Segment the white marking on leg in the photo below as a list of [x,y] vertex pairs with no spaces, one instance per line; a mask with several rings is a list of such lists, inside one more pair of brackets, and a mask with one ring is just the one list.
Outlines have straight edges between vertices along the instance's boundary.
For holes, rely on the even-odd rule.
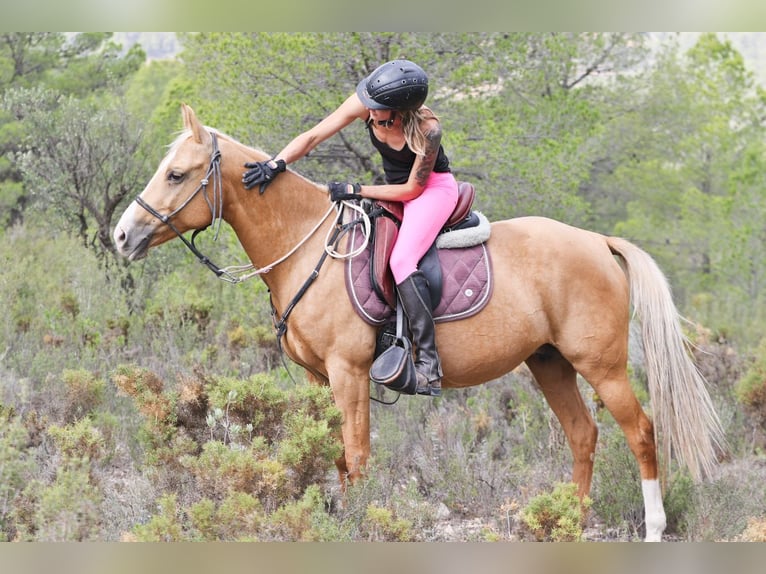
[[646,542],[660,542],[666,525],[666,516],[663,505],[661,491],[658,479],[652,480],[642,480],[642,492],[645,506]]

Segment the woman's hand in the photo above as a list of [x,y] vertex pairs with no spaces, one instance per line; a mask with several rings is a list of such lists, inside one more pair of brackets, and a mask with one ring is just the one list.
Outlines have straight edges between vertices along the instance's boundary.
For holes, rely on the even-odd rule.
[[242,181],[246,189],[250,189],[256,185],[261,184],[268,184],[280,173],[286,171],[286,164],[284,160],[281,159],[277,160],[270,160],[263,162],[248,162],[243,165],[249,170],[243,173]]

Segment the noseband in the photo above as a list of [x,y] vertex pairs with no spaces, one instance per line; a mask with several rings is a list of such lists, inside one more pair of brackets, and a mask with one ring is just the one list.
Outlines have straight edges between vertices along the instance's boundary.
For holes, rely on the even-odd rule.
[[[136,203],[153,216],[169,227],[183,242],[192,253],[218,277],[223,280],[231,282],[239,282],[238,278],[229,274],[226,270],[219,268],[207,257],[199,251],[195,244],[196,237],[210,225],[196,230],[192,233],[191,240],[187,240],[171,220],[180,212],[201,192],[211,211],[212,218],[211,223],[215,230],[214,240],[218,237],[222,220],[223,202],[222,184],[220,167],[221,153],[218,145],[217,136],[214,132],[209,132],[212,139],[212,152],[207,172],[194,192],[178,207],[168,214],[164,215],[160,213],[139,196],[135,199]],[[212,201],[207,190],[212,179]]]
[[[221,268],[216,265],[195,246],[196,236],[211,225],[216,229],[214,239],[217,239],[222,220],[223,202],[222,176],[220,166],[221,156],[216,133],[210,132],[212,140],[212,150],[209,165],[205,176],[192,194],[178,207],[164,216],[139,196],[135,200],[137,204],[172,230],[201,263],[208,267],[218,278],[230,283],[237,283],[267,273],[274,267],[287,259],[317,232],[333,211],[337,210],[336,224],[329,229],[325,244],[325,249],[315,270],[284,316],[284,322],[289,312],[308,286],[316,278],[319,269],[327,256],[338,259],[343,259],[355,256],[366,248],[370,232],[370,222],[363,210],[350,204],[347,205],[361,214],[361,218],[342,225],[343,210],[340,206],[332,204],[325,214],[300,242],[287,253],[267,266],[257,269],[251,264]],[[188,205],[201,191],[210,209],[212,217],[210,224],[193,232],[189,241],[173,223],[172,219]],[[365,242],[361,247],[345,254],[339,253],[337,247],[341,237],[352,227],[363,222],[365,229]],[[208,194],[207,188],[212,179],[212,201]]]

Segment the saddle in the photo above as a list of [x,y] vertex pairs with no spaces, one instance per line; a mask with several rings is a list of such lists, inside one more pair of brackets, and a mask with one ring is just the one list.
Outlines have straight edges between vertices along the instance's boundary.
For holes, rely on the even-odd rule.
[[[389,266],[390,256],[397,238],[404,208],[402,202],[378,200],[373,205],[382,213],[374,219],[371,240],[370,270],[372,287],[376,294],[392,308],[396,309],[396,291],[394,278]],[[458,182],[458,200],[455,208],[439,234],[479,225],[479,218],[472,210],[475,197],[475,187],[469,182]],[[442,295],[442,267],[439,260],[435,242],[421,260],[418,267],[427,278],[431,294],[432,310],[438,306]]]

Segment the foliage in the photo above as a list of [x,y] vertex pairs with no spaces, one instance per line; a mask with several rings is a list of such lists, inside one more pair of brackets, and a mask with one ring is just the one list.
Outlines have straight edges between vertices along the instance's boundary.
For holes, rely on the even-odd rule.
[[757,417],[757,421],[762,425],[766,425],[766,339],[763,339],[755,351],[755,356],[752,363],[748,369],[737,383],[735,389],[738,400]]
[[88,463],[96,461],[103,457],[104,440],[100,432],[89,419],[83,418],[77,422],[63,427],[55,425],[50,426],[47,431],[62,458],[67,461],[77,462],[82,461]]
[[[317,507],[315,485],[324,483],[329,467],[341,451],[337,439],[341,415],[332,404],[328,390],[320,387],[300,387],[291,392],[281,389],[274,377],[261,374],[245,382],[228,378],[181,382],[178,391],[166,391],[164,382],[147,370],[123,366],[116,371],[113,378],[117,387],[132,397],[145,419],[144,434],[147,456],[146,461],[167,495],[162,513],[146,528],[138,528],[134,534],[140,539],[153,539],[159,530],[168,530],[161,536],[176,540],[174,516],[180,513],[191,518],[195,525],[183,523],[184,537],[193,536],[194,529],[201,530],[201,537],[209,536],[214,515],[229,512],[226,501],[235,494],[250,497],[272,522],[281,523],[279,517],[302,524]],[[313,536],[303,532],[304,526],[293,524],[289,536],[299,539]],[[258,537],[267,536],[258,530],[239,535]],[[216,527],[220,532],[232,530],[233,526],[229,524]],[[179,509],[175,505],[178,500],[183,504]]]
[[625,151],[629,156],[617,166],[607,180],[614,189],[631,191],[624,220],[616,222],[613,232],[633,238],[652,252],[669,275],[681,308],[688,308],[700,321],[731,336],[752,337],[760,323],[761,296],[763,239],[760,222],[763,218],[763,169],[754,167],[763,160],[762,131],[766,96],[729,42],[706,33],[685,55],[669,50],[661,53],[652,73],[644,80],[645,99],[635,113],[626,115],[613,127],[630,134]]
[[638,539],[644,522],[644,507],[641,489],[641,479],[636,461],[627,445],[625,438],[615,423],[610,420],[609,431],[602,427],[597,448],[597,455],[594,462],[594,477],[592,495],[594,511],[607,527],[630,533],[634,539]]
[[[111,34],[12,33],[0,41],[0,300],[5,310],[0,327],[0,537],[11,540],[511,540],[528,535],[510,516],[533,492],[552,491],[571,473],[571,457],[562,430],[534,383],[523,369],[480,387],[445,393],[438,401],[404,397],[393,407],[372,404],[372,457],[367,477],[341,494],[331,462],[338,455],[340,415],[331,404],[329,388],[305,384],[296,366],[289,366],[298,386],[282,375],[264,283],[224,285],[202,271],[177,241],[127,268],[109,257],[114,217],[143,186],[179,126],[178,103],[189,102],[205,122],[273,153],[340,103],[362,76],[387,59],[403,56],[419,61],[432,77],[429,103],[446,127],[444,143],[456,175],[478,185],[478,207],[494,219],[526,214],[547,215],[607,233],[624,234],[652,252],[669,276],[680,308],[694,319],[695,360],[706,375],[733,448],[722,455],[721,476],[699,486],[681,472],[670,472],[665,498],[669,534],[691,540],[756,539],[764,503],[762,377],[763,276],[763,92],[730,42],[708,34],[684,52],[671,38],[648,55],[644,35],[593,33],[323,33],[185,34],[181,59],[146,62],[140,48],[122,51]],[[638,468],[618,429],[586,386],[582,392],[600,427],[591,512],[612,538],[636,539],[643,524]],[[325,142],[294,168],[312,178],[381,181],[381,166],[360,126]],[[216,244],[201,234],[202,249],[218,262],[244,258],[236,237],[225,225]],[[642,404],[647,404],[641,382],[633,382]]]
[[72,463],[62,467],[51,484],[47,486],[36,480],[30,483],[21,495],[27,499],[26,504],[32,507],[31,517],[20,515],[17,525],[19,539],[24,540],[65,542],[95,540],[97,536],[101,518],[100,512],[101,494],[97,487],[92,483],[87,465]]
[[[70,97],[80,102],[87,100],[98,101],[105,94],[114,93],[144,64],[145,54],[138,44],[123,52],[120,46],[112,41],[112,33],[93,32],[74,34],[43,32],[13,32],[0,34],[0,100],[10,94],[25,94],[21,99],[39,114],[56,110],[58,98],[49,98],[42,107],[36,93],[48,92],[60,97],[59,101],[67,101]],[[55,136],[48,131],[45,135],[24,119],[27,114],[19,108],[19,98],[10,98],[16,103],[0,105],[0,202],[2,217],[0,223],[7,224],[23,220],[25,210],[34,202],[27,187],[37,180],[24,177],[14,158],[23,148],[28,141],[35,141],[44,152],[50,153],[58,142],[64,141],[72,126],[61,123]],[[54,164],[42,172],[45,179],[72,168],[70,157],[68,162]],[[59,174],[62,180],[78,181],[82,174]],[[71,223],[75,228],[83,222],[74,219]],[[105,146],[115,152],[110,142],[103,142]],[[97,155],[103,151],[91,149],[90,154]],[[84,154],[83,162],[87,162],[88,154]],[[67,188],[58,190],[66,194]],[[43,163],[48,156],[41,156]]]
[[748,525],[738,540],[745,542],[766,542],[766,519],[762,518],[752,518],[748,520]]
[[573,483],[558,483],[550,493],[542,493],[532,498],[521,514],[523,521],[532,532],[538,541],[570,542],[582,540],[582,514],[591,504],[590,498],[586,497],[581,501],[577,494],[577,485]]
[[369,523],[370,533],[370,540],[381,541],[405,542],[411,540],[410,526],[409,522],[403,519],[396,519],[393,514],[389,509],[371,505],[367,507],[366,519]]
[[13,415],[10,409],[0,406],[0,540],[8,540],[14,536],[12,514],[21,491],[30,479],[35,475],[36,467],[34,459],[25,447],[29,438],[28,432],[18,417]]
[[[270,153],[276,153],[289,141],[285,134],[298,134],[304,126],[321,120],[351,93],[359,80],[385,60],[404,56],[419,62],[429,73],[429,104],[445,124],[444,144],[458,178],[478,181],[480,205],[492,219],[527,213],[553,215],[575,222],[581,219],[586,207],[575,195],[588,176],[595,149],[590,144],[602,121],[595,104],[603,99],[580,86],[589,86],[603,69],[629,70],[640,60],[642,37],[632,34],[470,34],[268,33],[238,34],[206,33],[185,37],[183,57],[193,84],[198,86],[196,111],[219,128]],[[343,178],[382,181],[381,165],[372,154],[364,130],[351,128],[326,141],[295,167],[307,176],[320,181]],[[295,53],[310,65],[292,65]],[[257,66],[252,62],[269,62],[269,66]]]
[[[22,118],[35,137],[21,141],[23,146],[16,159],[25,179],[27,187],[43,209],[51,211],[53,220],[58,220],[64,228],[77,233],[84,245],[93,246],[98,253],[115,253],[111,235],[114,214],[124,198],[137,192],[136,182],[148,179],[149,174],[143,155],[137,154],[144,136],[137,121],[126,112],[124,103],[118,100],[109,103],[69,98],[60,100],[56,96],[25,91],[8,95],[7,100],[16,115]],[[56,107],[50,107],[40,102],[51,102]]]

